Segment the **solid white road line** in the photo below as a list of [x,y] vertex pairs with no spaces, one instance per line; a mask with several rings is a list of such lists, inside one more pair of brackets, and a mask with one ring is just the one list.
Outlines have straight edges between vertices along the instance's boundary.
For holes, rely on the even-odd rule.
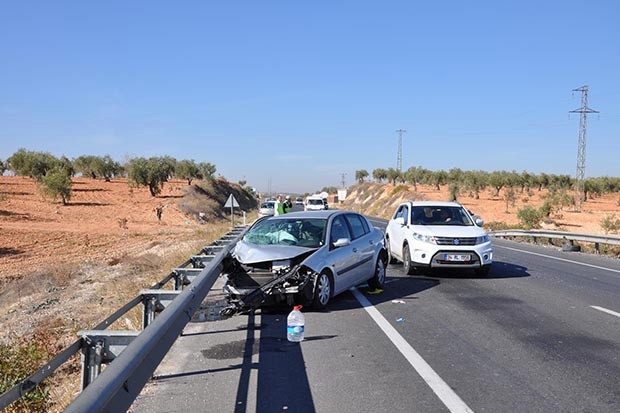
[[533,252],[528,251],[504,246],[500,246],[494,245],[494,248],[502,248],[523,253],[542,257],[570,263],[584,266],[599,269],[617,273],[620,273],[620,270],[612,269],[600,266],[589,264],[567,259],[552,256]]
[[352,288],[351,291],[358,301],[392,342],[411,365],[450,411],[456,413],[474,413],[465,403],[443,380],[419,354],[380,313],[357,288]]
[[613,315],[620,318],[620,313],[607,309],[602,307],[596,306],[591,305],[590,307],[597,310]]

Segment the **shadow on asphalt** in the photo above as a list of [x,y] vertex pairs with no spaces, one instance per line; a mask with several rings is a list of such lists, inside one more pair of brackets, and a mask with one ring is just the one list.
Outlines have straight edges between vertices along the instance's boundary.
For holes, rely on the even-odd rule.
[[[300,344],[287,341],[286,332],[282,327],[282,314],[261,313],[261,332],[259,341],[258,374],[256,411],[261,412],[275,411],[310,412],[316,412]],[[247,382],[249,378],[249,368],[247,375],[242,373],[236,400],[244,400],[244,396],[247,397]],[[254,335],[248,335],[246,347],[248,351],[252,351],[252,345],[250,341],[254,340]],[[304,341],[334,338],[329,336],[321,336],[319,337],[308,337]],[[242,408],[234,410],[237,413],[242,413],[246,410]],[[248,319],[254,319],[251,315]]]

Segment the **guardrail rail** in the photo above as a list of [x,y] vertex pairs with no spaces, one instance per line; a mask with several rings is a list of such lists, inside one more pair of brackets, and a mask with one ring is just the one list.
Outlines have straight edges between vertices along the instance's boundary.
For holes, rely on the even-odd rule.
[[537,238],[556,239],[560,239],[565,240],[567,246],[572,246],[574,241],[593,243],[595,252],[600,254],[600,244],[616,245],[620,245],[620,236],[616,236],[593,234],[567,232],[563,231],[541,230],[525,230],[514,229],[510,230],[505,230],[489,231],[488,234],[497,237],[527,237],[532,238],[535,243]]

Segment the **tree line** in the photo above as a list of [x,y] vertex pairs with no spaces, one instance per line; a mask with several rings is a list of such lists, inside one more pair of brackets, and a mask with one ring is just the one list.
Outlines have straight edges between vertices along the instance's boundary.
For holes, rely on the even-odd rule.
[[83,155],[70,160],[66,156],[56,157],[48,152],[32,151],[20,149],[4,161],[0,160],[0,172],[12,171],[15,175],[29,177],[35,180],[42,194],[51,197],[55,201],[60,198],[63,204],[67,204],[71,197],[71,177],[80,176],[109,181],[113,178],[123,177],[128,179],[129,185],[140,186],[147,186],[152,196],[160,195],[165,182],[173,178],[187,180],[189,186],[194,179],[213,180],[216,169],[214,164],[207,162],[196,162],[192,160],[177,160],[169,156],[145,158],[141,157],[130,158],[124,165],[114,160],[108,155],[104,156]]
[[[439,190],[441,185],[450,185],[450,191],[454,201],[460,191],[470,192],[477,200],[481,191],[488,187],[492,188],[494,196],[499,197],[502,190],[506,193],[515,191],[526,192],[545,189],[553,191],[574,190],[576,181],[568,175],[557,175],[544,173],[536,174],[524,171],[520,173],[515,171],[495,171],[489,172],[477,170],[463,170],[459,168],[453,168],[448,171],[443,170],[433,171],[420,167],[411,167],[405,171],[400,171],[394,168],[379,168],[372,171],[372,178],[377,182],[404,183],[411,184],[416,191],[418,184],[433,185]],[[620,178],[614,177],[597,177],[585,179],[583,183],[582,202],[607,193],[614,193],[620,191]],[[367,170],[359,170],[355,172],[355,180],[361,183],[371,176]]]

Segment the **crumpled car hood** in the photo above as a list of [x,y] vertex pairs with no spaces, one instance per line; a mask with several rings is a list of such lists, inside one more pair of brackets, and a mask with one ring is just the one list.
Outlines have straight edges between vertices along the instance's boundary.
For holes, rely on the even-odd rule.
[[309,250],[307,247],[292,246],[274,245],[261,245],[259,246],[252,244],[245,242],[247,241],[239,240],[232,252],[232,254],[237,260],[243,264],[251,264],[261,262],[279,260],[291,259],[304,254],[307,254]]

